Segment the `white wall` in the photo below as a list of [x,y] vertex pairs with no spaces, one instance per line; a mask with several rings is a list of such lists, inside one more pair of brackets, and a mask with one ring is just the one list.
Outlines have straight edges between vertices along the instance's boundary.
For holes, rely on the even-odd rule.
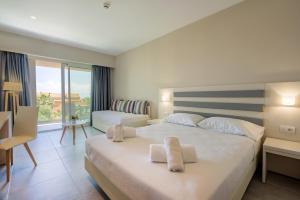
[[115,67],[115,57],[113,56],[91,51],[68,46],[42,40],[32,38],[11,33],[0,31],[0,50],[10,51],[14,52],[23,53],[40,56],[48,58],[61,59],[61,60],[77,62],[82,63],[94,64],[112,67]]
[[300,0],[248,0],[169,34],[130,51],[117,56],[114,84],[114,97],[146,99],[151,100],[153,107],[151,116],[157,116],[159,88],[187,87],[192,86],[250,83],[262,82],[296,81],[300,79],[300,27],[299,23],[300,15]]

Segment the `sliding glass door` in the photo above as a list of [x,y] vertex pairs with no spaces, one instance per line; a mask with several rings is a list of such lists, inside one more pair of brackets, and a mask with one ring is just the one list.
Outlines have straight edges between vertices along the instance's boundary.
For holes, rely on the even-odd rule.
[[51,124],[60,123],[62,119],[62,107],[61,94],[62,96],[61,89],[61,65],[60,63],[41,61],[37,61],[36,66],[36,103],[39,108],[38,119],[38,124]]
[[39,125],[48,126],[47,130],[52,129],[57,129],[56,124],[60,124],[63,122],[72,118],[72,116],[77,116],[81,120],[88,122],[90,121],[90,105],[91,83],[91,69],[88,67],[76,67],[61,63],[42,61],[38,60],[36,64],[36,89],[37,97],[36,101],[39,108],[38,121]]
[[79,67],[65,66],[64,72],[65,86],[65,119],[68,120],[73,116],[77,117],[81,120],[88,122],[90,121],[90,108],[91,86],[91,70],[88,68]]

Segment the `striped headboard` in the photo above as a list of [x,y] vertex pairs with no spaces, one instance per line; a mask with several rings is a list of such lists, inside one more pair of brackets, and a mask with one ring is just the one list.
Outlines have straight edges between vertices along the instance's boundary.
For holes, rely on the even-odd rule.
[[263,125],[263,111],[265,100],[265,84],[252,84],[250,85],[237,85],[215,86],[211,86],[192,88],[174,88],[173,91],[173,112],[176,113],[181,112],[188,113],[199,114],[205,117],[211,117],[215,116],[226,117],[241,119],[260,125]]

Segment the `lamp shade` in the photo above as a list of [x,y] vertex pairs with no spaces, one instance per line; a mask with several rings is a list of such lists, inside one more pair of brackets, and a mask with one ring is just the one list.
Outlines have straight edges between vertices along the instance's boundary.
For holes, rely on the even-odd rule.
[[6,91],[10,91],[21,92],[22,90],[22,84],[19,82],[4,82],[3,85],[3,90]]

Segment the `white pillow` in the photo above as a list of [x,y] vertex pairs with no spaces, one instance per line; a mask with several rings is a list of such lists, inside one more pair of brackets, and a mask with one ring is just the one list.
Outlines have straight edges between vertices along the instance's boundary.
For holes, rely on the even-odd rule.
[[204,129],[209,129],[222,133],[239,135],[246,136],[256,141],[257,141],[261,138],[264,133],[264,127],[259,126],[250,122],[243,120],[235,119],[231,118],[217,117],[211,117],[205,119],[197,124],[200,127]]
[[175,114],[171,114],[167,117],[166,117],[164,121],[170,123],[179,124],[187,126],[191,126],[196,127],[198,122],[204,119],[204,117],[200,115],[195,114],[183,113],[173,113]]

